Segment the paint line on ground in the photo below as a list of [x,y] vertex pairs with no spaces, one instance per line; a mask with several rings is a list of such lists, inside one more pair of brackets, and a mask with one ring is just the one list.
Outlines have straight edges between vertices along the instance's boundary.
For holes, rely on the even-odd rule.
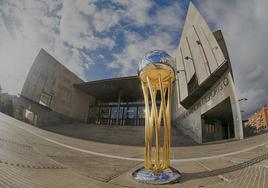
[[[44,136],[38,134],[33,131],[29,130],[26,128],[16,124],[13,124],[17,127],[24,130],[29,133],[43,139],[47,141],[66,148],[76,151],[93,155],[109,158],[116,159],[133,161],[137,161],[141,162],[145,160],[142,158],[138,158],[126,157],[114,155],[106,154],[92,151],[84,149],[79,148],[62,143]],[[171,159],[171,162],[189,162],[196,161],[213,159],[220,158],[228,156],[234,155],[252,150],[258,147],[268,144],[268,142],[263,142],[265,143],[260,144],[250,147],[237,151],[228,153],[210,156],[204,157],[189,158],[183,159]],[[9,124],[8,122],[4,121],[4,122]]]
[[[201,166],[207,170],[211,172],[212,170],[212,169],[208,167],[200,161],[196,161],[196,163],[197,163]],[[224,181],[229,182],[229,179],[222,175],[222,174],[218,174],[220,175],[217,175],[217,177]]]

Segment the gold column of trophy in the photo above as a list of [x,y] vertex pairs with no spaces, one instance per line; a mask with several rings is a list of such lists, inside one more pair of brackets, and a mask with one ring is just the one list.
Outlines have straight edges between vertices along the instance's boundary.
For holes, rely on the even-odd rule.
[[[175,72],[172,66],[173,62],[172,57],[165,52],[156,50],[146,54],[141,61],[138,73],[144,95],[145,111],[145,144],[144,167],[134,172],[133,176],[136,180],[144,183],[157,184],[164,184],[178,181],[181,176],[178,171],[170,166],[170,140],[171,116],[172,83],[175,81]],[[153,135],[155,135],[155,152],[153,149]],[[160,136],[163,136],[163,144],[161,148]],[[163,128],[163,135],[160,134],[161,125]],[[158,103],[161,106],[158,108]]]

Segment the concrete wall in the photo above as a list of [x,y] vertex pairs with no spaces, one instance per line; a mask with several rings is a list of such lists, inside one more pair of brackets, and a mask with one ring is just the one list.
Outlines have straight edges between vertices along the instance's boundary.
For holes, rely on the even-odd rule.
[[187,109],[183,108],[181,105],[173,106],[174,110],[172,115],[173,119],[173,124],[179,128],[182,129],[185,134],[188,135],[198,143],[202,143],[202,128],[201,115],[214,107],[218,104],[225,100],[226,98],[230,97],[232,109],[231,108],[233,114],[235,134],[235,138],[240,139],[244,138],[243,137],[242,122],[241,118],[240,109],[238,103],[237,96],[235,95],[234,84],[230,72],[226,72],[212,87],[212,88],[207,91],[191,108]]
[[53,57],[44,50],[42,48],[39,53],[35,59],[33,64],[29,72],[23,87],[21,94],[22,96],[31,100],[34,102],[39,103],[41,94],[44,93],[51,95],[52,99],[48,107],[50,109],[53,111],[68,117],[86,121],[87,117],[88,109],[89,105],[89,101],[94,99],[88,95],[74,87],[73,85],[79,83],[84,82],[80,78],[73,73],[61,64]]
[[[190,3],[188,11],[183,30],[180,41],[179,46],[176,52],[176,65],[178,70],[186,70],[182,71],[177,75],[180,82],[179,88],[181,92],[180,99],[182,100],[186,98],[189,94],[187,86],[194,74],[196,76],[198,84],[201,85],[204,81],[210,77],[213,72],[225,63],[227,62],[221,49],[216,39],[213,34],[210,30],[207,24],[199,12],[192,3]],[[187,56],[191,59],[186,59]]]
[[[243,139],[243,134],[242,123],[239,105],[235,90],[229,56],[223,37],[220,31],[212,33],[204,19],[194,5],[190,2],[188,12],[181,37],[179,46],[176,52],[176,67],[179,72],[177,75],[177,79],[174,84],[174,88],[172,114],[173,124],[179,128],[197,142],[202,144],[202,128],[201,115],[217,105],[227,98],[230,97],[234,122],[235,139]],[[182,101],[190,97],[196,90],[192,92],[188,90],[189,82],[194,77],[196,77],[197,83],[197,88],[204,86],[201,92],[204,93],[199,97],[191,98],[193,103],[190,107],[182,107]]]
[[[26,98],[22,97],[18,97],[13,101],[14,109],[14,117],[19,120],[26,122],[27,122],[36,126],[40,126],[53,125],[71,123],[84,122],[84,120],[69,117],[60,113],[53,111],[50,109]],[[30,121],[25,117],[25,113],[26,109],[29,111],[33,112],[35,117],[34,121]]]

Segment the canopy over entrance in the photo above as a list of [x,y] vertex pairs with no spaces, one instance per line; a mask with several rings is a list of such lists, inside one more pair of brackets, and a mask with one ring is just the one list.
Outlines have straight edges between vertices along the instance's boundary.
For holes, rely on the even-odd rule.
[[137,76],[132,76],[128,77],[124,77],[116,78],[101,80],[93,81],[77,84],[75,86],[88,94],[103,102],[117,102],[118,100],[118,96],[121,95],[121,101],[125,101],[129,102],[134,101],[143,101],[143,96],[141,88],[140,82]]

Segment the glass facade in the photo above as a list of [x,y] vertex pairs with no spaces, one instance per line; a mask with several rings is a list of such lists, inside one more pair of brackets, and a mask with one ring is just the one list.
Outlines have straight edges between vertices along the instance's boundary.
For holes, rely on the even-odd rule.
[[88,119],[88,123],[94,124],[107,125],[111,125],[132,126],[144,126],[145,120],[144,103],[142,102],[133,102],[129,103],[121,103],[119,107],[117,103],[102,103],[94,106],[90,106],[89,108]]

